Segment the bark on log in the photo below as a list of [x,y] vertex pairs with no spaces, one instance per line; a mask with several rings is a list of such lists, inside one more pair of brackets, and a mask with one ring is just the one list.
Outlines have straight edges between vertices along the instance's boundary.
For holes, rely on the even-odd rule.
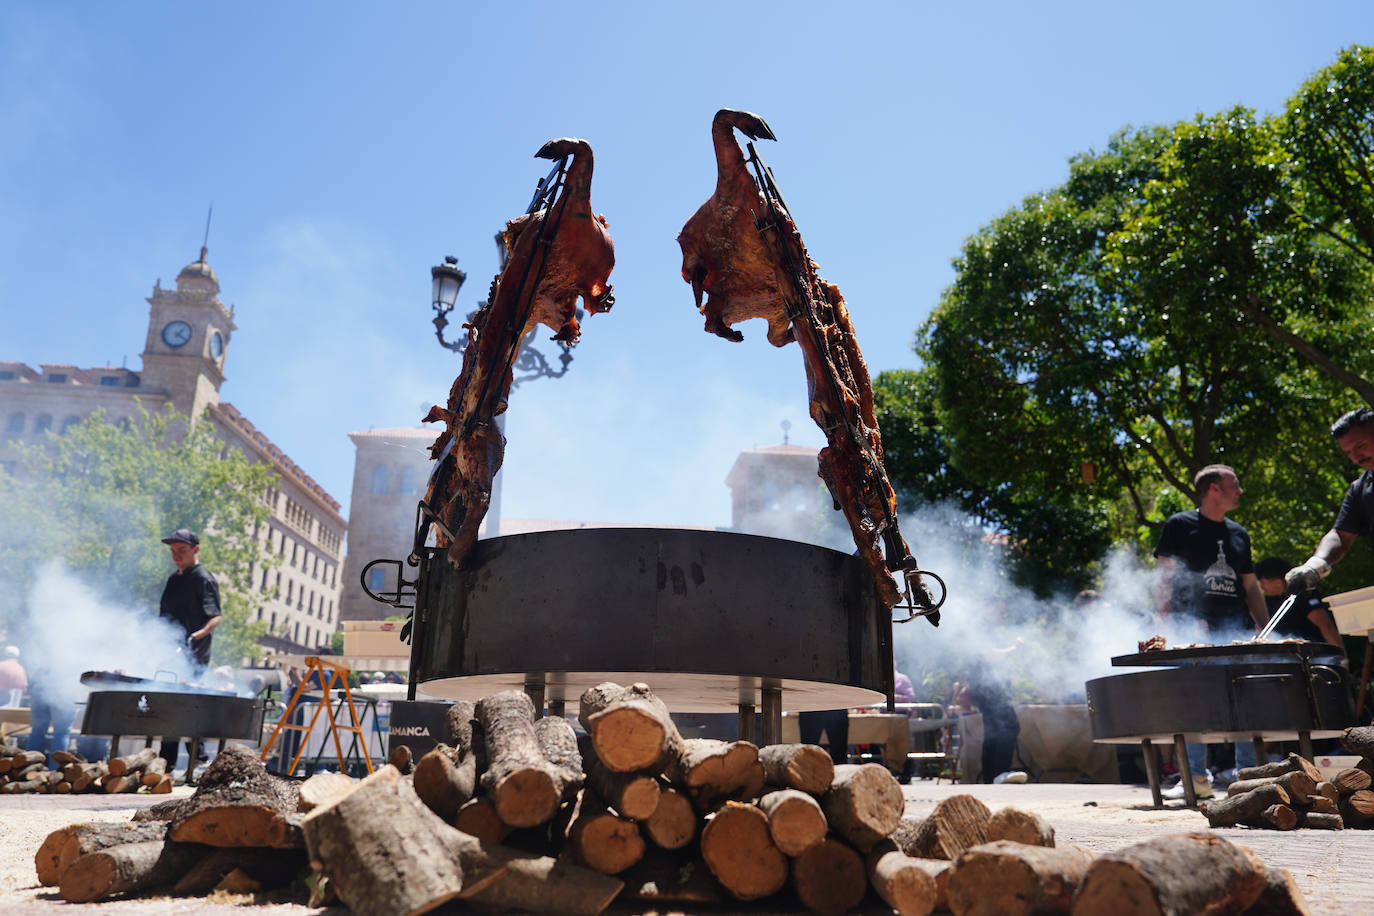
[[343,773],[320,772],[313,775],[299,785],[298,811],[307,812],[332,803],[352,791],[356,784],[354,779]]
[[474,796],[476,787],[472,768],[461,768],[454,762],[459,752],[444,745],[439,745],[425,754],[415,766],[412,776],[414,788],[418,796],[434,813],[447,822],[452,822],[461,806]]
[[785,855],[796,857],[810,847],[824,841],[828,830],[828,823],[819,803],[811,795],[796,789],[781,789],[764,795],[758,802],[759,808],[767,815],[770,835],[777,846]]
[[51,754],[52,759],[60,765],[67,765],[85,763],[85,759],[78,754],[75,754],[65,750],[54,750]]
[[388,764],[360,782],[351,793],[306,815],[302,823],[311,862],[329,875],[341,900],[357,913],[417,914],[501,879],[505,865],[494,863],[483,843],[446,825],[426,807],[397,769]]
[[1341,741],[1342,745],[1353,753],[1369,759],[1374,759],[1374,726],[1359,726],[1345,729]]
[[664,767],[664,775],[674,786],[685,789],[699,811],[710,811],[726,801],[740,801],[755,798],[763,788],[763,771],[758,759],[758,747],[748,741],[726,742],[714,739],[688,739],[682,742],[678,753],[667,758]]
[[825,750],[815,745],[793,744],[768,745],[759,749],[759,761],[763,768],[765,784],[795,789],[815,795],[820,795],[827,791],[833,781],[834,771],[833,761]]
[[641,860],[645,851],[645,844],[637,823],[614,814],[591,790],[583,789],[578,795],[565,834],[568,850],[578,862],[597,872],[608,875],[618,874]]
[[1286,869],[1270,865],[1268,869],[1268,878],[1266,886],[1257,901],[1245,912],[1246,916],[1310,916],[1311,912],[1307,905],[1304,896],[1291,875]]
[[1275,804],[1270,806],[1260,813],[1254,825],[1267,827],[1283,831],[1292,830],[1298,825],[1299,815],[1288,805]]
[[67,902],[82,903],[96,901],[118,894],[168,884],[186,871],[209,851],[205,846],[154,840],[114,846],[82,857],[63,871],[58,892]]
[[1259,898],[1268,882],[1268,869],[1252,851],[1215,834],[1184,834],[1155,838],[1097,858],[1090,867],[1071,908],[1074,916],[1201,913],[1242,913]]
[[578,720],[590,737],[598,757],[607,768],[617,772],[636,772],[658,769],[665,761],[679,755],[683,741],[666,707],[645,684],[637,683],[627,688],[607,681],[584,692],[580,699]]
[[110,775],[118,777],[133,773],[140,772],[158,756],[154,748],[148,747],[130,755],[112,758],[109,762],[108,769]]
[[490,797],[486,796],[479,796],[470,800],[459,809],[453,821],[453,827],[488,843],[499,843],[509,835],[512,828],[501,820]]
[[713,906],[724,901],[722,889],[703,861],[697,856],[685,853],[671,853],[663,850],[649,849],[642,860],[620,876],[625,882],[625,896],[656,904],[696,904]]
[[87,825],[71,833],[58,851],[56,870],[60,880],[60,875],[82,856],[120,845],[152,841],[161,841],[166,838],[167,824],[157,822],[100,822]]
[[658,806],[661,793],[659,783],[652,775],[644,773],[620,773],[607,768],[597,757],[589,737],[579,739],[579,750],[582,756],[586,784],[613,809],[618,813],[633,820],[644,821],[651,817]]
[[1333,783],[1324,781],[1317,784],[1317,794],[1318,794],[1332,801],[1338,803],[1342,794],[1339,790]]
[[72,781],[73,792],[86,792],[91,785],[102,779],[108,772],[107,767],[102,763],[95,763],[91,764],[78,764],[81,770]]
[[1294,753],[1290,753],[1284,760],[1251,767],[1240,768],[1237,772],[1237,780],[1243,780],[1279,776],[1289,772],[1300,770],[1304,772],[1315,781],[1321,781],[1321,772],[1309,761]]
[[193,796],[179,806],[171,822],[168,838],[178,842],[194,842],[217,846],[255,846],[288,847],[299,843],[299,832],[291,829],[287,816],[297,813],[299,803],[298,784],[267,773],[254,751],[240,745],[229,745],[213,760],[202,776]]
[[170,794],[174,788],[173,783],[173,777],[167,773],[157,777],[157,782],[153,785],[149,787],[149,794]]
[[12,778],[21,771],[25,770],[36,764],[46,764],[46,757],[43,752],[25,750],[11,754],[8,759],[9,767],[1,772],[7,772],[11,774]]
[[159,757],[155,757],[142,768],[142,774],[141,783],[145,786],[150,787],[156,785],[160,781],[159,777],[166,774],[167,770],[167,761],[163,758]]
[[866,895],[869,883],[864,859],[857,851],[837,839],[828,838],[805,849],[792,863],[791,884],[798,897],[807,909],[822,916],[838,916],[857,907]]
[[[881,841],[870,850],[866,862],[869,881],[880,898],[901,916],[925,916],[944,903],[933,871],[921,863],[935,860],[920,860],[903,853],[892,839],[888,838]],[[940,872],[947,870],[950,864],[942,861]]]
[[1345,824],[1350,827],[1358,829],[1365,829],[1374,828],[1374,791],[1366,790],[1359,790],[1341,799],[1338,805],[1338,809]]
[[607,908],[625,886],[622,881],[554,858],[514,855],[502,860],[506,871],[505,877],[465,898],[474,905],[503,912],[517,910],[554,916],[597,916]]
[[917,857],[954,860],[968,848],[987,842],[986,828],[992,814],[987,806],[971,795],[963,794],[949,797],[938,803],[931,815],[921,823],[906,852]]
[[1282,787],[1291,799],[1305,799],[1316,792],[1317,781],[1300,769],[1277,776],[1253,778],[1234,782],[1228,788],[1228,796],[1240,795],[1268,784],[1276,784]]
[[1339,804],[1326,796],[1318,794],[1309,797],[1307,801],[1307,809],[1315,813],[1335,814],[1339,812]]
[[168,822],[172,819],[182,803],[190,799],[172,799],[136,810],[131,819],[133,822],[156,821]]
[[1038,814],[1013,807],[1007,807],[992,813],[987,825],[986,832],[988,841],[1007,840],[1025,844],[1053,848],[1055,844],[1055,832],[1053,827]]
[[653,814],[644,823],[645,832],[654,844],[665,850],[681,849],[691,843],[697,834],[698,818],[690,800],[683,794],[672,788],[661,788],[658,803]]
[[273,889],[289,885],[304,870],[308,868],[308,857],[304,850],[287,850],[260,848],[216,848],[195,864],[177,880],[173,888],[175,893],[189,895],[203,895],[217,889],[225,877],[237,871],[252,879],[259,889]]
[[564,717],[544,717],[536,720],[534,726],[536,741],[545,758],[557,772],[560,791],[559,802],[573,799],[582,787],[585,779],[582,757],[579,751],[577,735],[570,723]]
[[409,775],[413,770],[413,752],[408,745],[401,744],[396,746],[388,756],[387,763],[395,768],[404,775]]
[[952,865],[948,881],[948,901],[950,909],[958,916],[1017,916],[1035,913],[1067,913],[1075,895],[1093,861],[1091,854],[1073,845],[1054,848],[1028,845],[1006,840],[1001,840],[972,847],[960,855]]
[[141,786],[139,775],[135,772],[128,775],[117,776],[107,775],[101,778],[104,791],[108,794],[135,793]]
[[831,829],[857,848],[865,852],[882,839],[892,833],[899,823],[904,812],[905,803],[900,784],[887,768],[879,764],[845,765],[835,766],[835,774],[830,788],[820,800]]
[[916,841],[925,818],[905,814],[889,836],[905,854],[920,857]]
[[768,896],[783,888],[788,876],[788,860],[773,842],[769,834],[766,815],[756,806],[730,801],[709,819],[701,833],[701,851],[708,868],[724,888],[738,899],[748,901]]
[[1340,830],[1344,828],[1343,818],[1338,814],[1334,814],[1307,812],[1300,812],[1297,818],[1297,826],[1310,829]]
[[1371,784],[1371,775],[1357,768],[1347,768],[1336,774],[1330,781],[1342,795],[1369,788]]
[[512,827],[530,827],[550,820],[563,797],[563,776],[545,757],[539,745],[534,728],[534,710],[531,700],[523,691],[509,690],[484,697],[477,705],[477,715],[485,734],[489,769],[480,777],[480,783],[490,796],[501,820]]
[[1211,828],[1230,826],[1253,820],[1273,804],[1289,805],[1292,799],[1278,783],[1271,783],[1242,794],[1212,801],[1204,801],[1199,806],[1199,810],[1208,820]]

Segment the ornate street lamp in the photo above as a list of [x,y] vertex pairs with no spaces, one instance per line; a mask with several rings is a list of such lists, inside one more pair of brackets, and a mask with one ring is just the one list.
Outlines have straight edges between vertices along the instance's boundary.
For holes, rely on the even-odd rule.
[[456,344],[445,341],[444,330],[448,323],[446,316],[455,307],[459,292],[466,279],[466,274],[457,267],[457,257],[446,256],[443,264],[432,267],[433,302],[432,306],[437,315],[433,320],[440,345],[450,350],[461,351],[466,344]]

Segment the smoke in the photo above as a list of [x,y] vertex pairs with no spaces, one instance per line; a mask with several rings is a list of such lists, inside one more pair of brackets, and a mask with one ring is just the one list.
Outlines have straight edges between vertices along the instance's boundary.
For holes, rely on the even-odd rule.
[[22,654],[21,660],[33,681],[39,681],[52,693],[64,692],[74,700],[84,694],[79,677],[86,671],[114,671],[140,677],[185,682],[193,677],[192,659],[185,647],[182,627],[162,619],[149,609],[120,605],[102,598],[80,579],[58,558],[42,565],[27,596],[25,616],[18,621]]

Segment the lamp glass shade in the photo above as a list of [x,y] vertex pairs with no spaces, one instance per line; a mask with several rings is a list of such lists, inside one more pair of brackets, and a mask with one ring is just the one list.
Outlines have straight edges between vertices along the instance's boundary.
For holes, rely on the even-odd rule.
[[455,263],[447,262],[432,268],[433,292],[433,307],[437,310],[446,312],[455,307],[461,286],[466,278],[465,274],[457,268]]

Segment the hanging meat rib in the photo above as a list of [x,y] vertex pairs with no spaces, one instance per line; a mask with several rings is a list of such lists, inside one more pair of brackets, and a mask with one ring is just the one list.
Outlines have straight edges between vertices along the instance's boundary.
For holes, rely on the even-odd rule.
[[614,250],[604,217],[592,212],[590,197],[593,162],[592,148],[583,140],[565,138],[548,141],[535,156],[555,160],[571,157],[557,201],[509,221],[502,233],[508,260],[492,282],[487,302],[473,317],[460,373],[453,384],[446,407],[433,406],[423,422],[442,421],[447,425],[430,449],[437,462],[425,500],[452,538],[440,538],[440,547],[447,543],[449,560],[460,566],[472,546],[490,502],[492,482],[504,458],[504,441],[495,419],[506,409],[513,376],[513,366],[524,337],[540,323],[555,331],[554,340],[574,344],[581,334],[575,311],[579,296],[590,314],[609,310],[614,301],[608,279],[614,264]]
[[[691,284],[708,331],[737,342],[743,337],[729,326],[751,318],[763,317],[769,322],[768,340],[778,347],[796,339],[803,351],[811,416],[826,435],[828,445],[819,452],[819,473],[849,524],[855,542],[876,583],[881,600],[890,608],[900,602],[903,591],[890,573],[915,571],[917,565],[897,526],[895,494],[887,478],[869,375],[840,289],[820,277],[768,172],[754,156],[760,178],[756,181],[732,132],[736,128],[752,138],[776,139],[764,120],[750,113],[725,109],[715,115],[711,131],[719,168],[716,191],[683,228],[678,239],[683,251],[683,278]],[[907,575],[915,606],[928,609],[936,606],[919,575]],[[927,617],[937,624],[938,611]],[[710,298],[702,304],[703,290]]]

